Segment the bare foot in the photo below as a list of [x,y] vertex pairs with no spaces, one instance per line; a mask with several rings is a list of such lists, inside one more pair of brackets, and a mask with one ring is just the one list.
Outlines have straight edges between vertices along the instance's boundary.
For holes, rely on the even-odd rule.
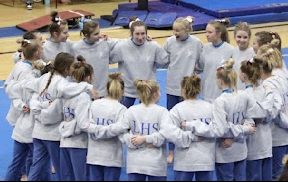
[[169,154],[167,158],[167,162],[168,164],[172,164],[174,159],[174,152],[169,152]]
[[20,181],[28,181],[28,177],[26,175],[22,175]]
[[54,174],[56,173],[54,166],[51,166],[51,173]]

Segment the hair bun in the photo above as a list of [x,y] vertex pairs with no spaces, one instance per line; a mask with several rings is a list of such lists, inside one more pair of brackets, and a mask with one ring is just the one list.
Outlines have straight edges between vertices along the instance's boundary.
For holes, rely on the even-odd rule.
[[229,26],[231,22],[230,21],[228,18],[225,18],[221,19],[216,19],[215,21],[220,23],[226,26],[226,27]]
[[193,23],[194,21],[194,17],[192,16],[188,16],[185,18],[189,23]]
[[82,55],[78,55],[77,57],[77,61],[82,62],[80,63],[85,63],[86,61],[86,60]]
[[118,73],[113,73],[109,74],[109,78],[115,80],[121,78],[121,73],[120,73],[116,72]]

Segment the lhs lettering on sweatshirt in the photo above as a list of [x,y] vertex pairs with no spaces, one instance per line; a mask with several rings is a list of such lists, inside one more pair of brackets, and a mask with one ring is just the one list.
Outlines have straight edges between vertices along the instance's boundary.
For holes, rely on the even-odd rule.
[[100,125],[107,126],[115,122],[113,121],[115,120],[104,118],[100,118],[96,117],[98,118],[93,118],[94,121],[96,125]]
[[235,112],[234,114],[233,112],[232,120],[233,124],[244,124],[242,123],[244,118],[244,113],[242,112]]
[[212,119],[210,118],[200,118],[200,121],[206,124],[206,125],[210,125],[208,124],[210,123]]
[[[97,117],[98,118],[93,118],[93,120],[97,126],[98,125],[107,126],[113,124],[114,122],[114,120],[105,118],[101,118]],[[91,133],[90,136],[91,139],[95,141],[98,140],[97,135],[96,137],[95,133]]]
[[288,106],[288,93],[286,93],[282,95],[283,99],[284,104],[283,102],[283,104],[285,108]]
[[132,121],[131,126],[131,130],[132,134],[137,135],[149,135],[155,132],[158,132],[159,130],[159,126],[158,122],[139,122],[141,123],[137,122],[136,124],[136,121]]
[[75,109],[67,107],[63,107],[64,119],[66,121],[70,121],[74,119],[75,117]]
[[40,96],[39,94],[38,100],[41,102],[50,101],[51,103],[52,99],[51,95],[47,92],[43,92]]

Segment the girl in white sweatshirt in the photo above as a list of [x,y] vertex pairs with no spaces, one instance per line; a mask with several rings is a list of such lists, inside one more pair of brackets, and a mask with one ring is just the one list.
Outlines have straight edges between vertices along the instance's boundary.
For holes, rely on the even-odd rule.
[[41,171],[46,170],[47,166],[49,169],[49,158],[50,158],[56,171],[57,179],[60,179],[60,147],[59,149],[60,141],[60,135],[58,127],[63,120],[63,103],[62,98],[70,98],[84,91],[91,90],[93,86],[85,82],[77,83],[69,82],[65,77],[70,75],[70,67],[74,61],[74,57],[67,53],[59,53],[56,57],[54,62],[52,71],[35,80],[29,81],[24,87],[39,94],[32,107],[31,108],[35,114],[35,123],[33,133],[32,133],[34,149],[33,154],[33,163],[28,178],[30,180],[39,180],[40,178]]
[[8,95],[11,100],[12,106],[15,112],[10,109],[8,115],[15,117],[15,126],[13,130],[12,137],[14,140],[14,146],[13,159],[11,164],[8,168],[7,173],[5,179],[9,181],[13,180],[18,181],[21,177],[21,166],[25,169],[22,173],[28,175],[32,161],[33,146],[32,141],[32,137],[31,133],[33,129],[34,124],[34,120],[31,112],[30,111],[30,104],[29,104],[32,94],[24,90],[21,85],[25,84],[28,81],[35,78],[41,76],[39,75],[35,76],[34,71],[36,71],[35,67],[35,63],[42,55],[42,49],[41,45],[37,42],[32,40],[23,40],[22,43],[22,48],[24,56],[23,61],[17,63],[14,68],[11,74],[10,73],[11,79],[6,81],[6,91]]
[[[121,172],[121,169],[124,165],[123,154],[123,150],[121,141],[117,138],[118,133],[112,132],[105,137],[99,136],[99,134],[93,132],[89,134],[88,147],[87,162],[89,169],[89,180],[94,181],[119,181]],[[104,98],[93,101],[90,108],[92,119],[91,121],[93,125],[107,127],[117,124],[123,119],[123,115],[126,111],[126,107],[119,102],[123,96],[124,90],[124,82],[121,77],[121,73],[111,73],[109,77],[106,87],[108,95]]]
[[273,120],[272,127],[272,155],[273,153],[272,162],[273,168],[272,175],[273,179],[277,179],[281,173],[283,166],[281,162],[283,157],[288,151],[288,143],[287,139],[288,135],[288,130],[287,119],[282,118],[281,114],[285,114],[287,118],[287,101],[288,87],[287,74],[282,68],[281,70],[282,60],[283,60],[280,52],[270,44],[271,45],[264,45],[259,48],[257,54],[257,59],[255,59],[256,63],[260,66],[260,71],[261,77],[264,81],[263,82],[265,89],[272,93],[270,97],[272,96],[271,100],[275,102],[269,104],[275,107],[275,111],[272,116]]
[[[181,95],[181,82],[184,76],[190,76],[194,71],[195,66],[196,62],[199,62],[201,51],[202,53],[202,44],[200,40],[196,36],[190,35],[191,30],[192,32],[193,17],[187,16],[189,17],[180,17],[175,20],[173,24],[173,33],[174,35],[168,38],[164,46],[165,51],[168,53],[168,61],[169,59],[168,65],[166,82],[167,104],[167,109],[169,110],[173,107],[178,103],[182,101],[183,99]],[[168,164],[173,162],[173,154],[174,148],[173,144],[169,143],[169,155],[167,159]]]
[[73,44],[73,53],[76,58],[79,55],[83,56],[88,64],[89,64],[93,67],[94,71],[92,82],[93,86],[96,88],[99,93],[99,97],[105,97],[107,94],[106,85],[108,80],[109,66],[111,62],[111,51],[117,43],[117,40],[110,39],[106,40],[102,38],[104,37],[100,34],[100,25],[93,21],[89,21],[84,23],[84,27],[81,31],[84,37],[83,39]]
[[[255,54],[255,53],[252,47],[249,46],[250,42],[251,34],[251,30],[247,22],[240,22],[235,25],[234,34],[234,38],[237,44],[237,48],[236,46],[233,51],[232,58],[235,62],[234,69],[236,70],[237,74],[239,74],[241,63],[242,61],[246,60],[250,60]],[[238,79],[237,84],[237,88],[238,90],[242,90],[245,89],[245,85],[246,84],[242,83],[240,79]]]
[[51,12],[51,19],[52,23],[49,27],[49,30],[50,36],[45,42],[43,45],[43,60],[46,62],[53,61],[57,55],[59,53],[63,52],[72,54],[72,43],[68,38],[69,36],[68,25],[67,21],[61,19],[56,11]]
[[[114,136],[118,136],[120,140],[128,146],[127,163],[127,171],[129,180],[145,180],[147,176],[149,180],[166,180],[166,148],[164,142],[166,138],[180,147],[185,148],[189,147],[191,143],[195,138],[190,131],[183,131],[175,126],[170,119],[168,110],[155,104],[159,98],[159,86],[154,80],[143,80],[137,81],[136,86],[140,99],[142,103],[131,107],[124,113],[126,108],[114,100],[102,99],[95,101],[91,107],[94,123],[97,127],[91,127],[91,122],[88,130],[91,143],[91,155],[90,152],[90,141],[89,145],[87,163],[89,163],[90,175],[92,174],[93,180],[97,179],[110,179],[114,176],[119,177],[119,173],[122,162],[121,158],[122,150],[117,138]],[[113,98],[119,98],[121,95],[118,88],[118,91]],[[108,178],[109,170],[114,171],[112,176]],[[100,169],[107,171],[107,174],[99,173]],[[108,91],[108,95],[113,89],[110,85]],[[101,146],[107,148],[103,154]],[[122,86],[123,90],[123,83],[118,83],[117,87]],[[107,158],[115,160],[107,162]],[[109,139],[101,140],[101,138],[111,138]],[[119,147],[111,149],[115,145]],[[109,140],[110,146],[106,145]],[[115,143],[112,147],[110,143]],[[96,174],[100,174],[97,178]],[[120,178],[112,178],[116,180]]]
[[221,90],[218,88],[216,80],[216,69],[223,64],[223,62],[227,60],[232,57],[233,50],[233,46],[229,44],[229,39],[228,32],[226,26],[230,23],[226,18],[222,20],[214,20],[207,23],[206,30],[206,35],[208,43],[203,46],[203,50],[199,61],[197,64],[197,69],[202,72],[203,70],[203,75],[201,80],[202,82],[202,93],[204,100],[208,101],[212,103],[221,93]]
[[[39,32],[27,32],[23,34],[22,38],[17,40],[16,43],[21,44],[23,40],[34,40],[38,41],[41,46],[44,42],[43,41],[42,34]],[[15,64],[20,61],[24,60],[23,51],[23,50],[24,49],[20,48],[12,55],[13,61]]]
[[267,102],[269,98],[262,82],[260,76],[260,68],[255,62],[253,58],[251,59],[242,61],[241,63],[239,79],[245,84],[245,92],[247,92],[251,98],[255,99],[257,103],[257,109],[254,110],[255,114],[259,115],[257,119],[254,119],[255,124],[257,129],[253,135],[247,137],[247,147],[248,149],[246,175],[247,173],[247,179],[253,181],[272,181],[272,144],[271,119],[269,115],[268,109],[264,110],[262,106],[266,108],[272,107],[271,103]]
[[209,125],[199,122],[192,122],[186,123],[187,127],[191,129],[196,136],[217,137],[216,144],[216,173],[218,180],[246,180],[246,159],[247,155],[246,136],[255,132],[255,128],[253,119],[256,102],[252,99],[249,96],[246,92],[240,90],[236,91],[237,76],[236,72],[232,69],[234,62],[233,60],[229,60],[223,65],[219,67],[216,72],[217,83],[222,92],[222,94],[213,102],[213,115],[212,120]]
[[168,61],[168,56],[165,50],[160,47],[155,41],[147,41],[147,28],[144,22],[140,21],[134,21],[131,25],[130,30],[131,34],[131,38],[118,42],[114,48],[111,53],[112,61],[114,63],[118,63],[119,71],[123,74],[123,78],[125,85],[124,92],[124,96],[121,102],[124,105],[128,108],[134,104],[136,98],[138,98],[136,89],[134,83],[135,80],[140,79],[147,80],[151,79],[156,80],[156,71],[157,67],[166,65]]
[[[195,176],[196,181],[213,181],[213,173],[215,166],[215,138],[206,138],[203,136],[199,138],[199,140],[191,143],[189,147],[185,149],[178,147],[175,150],[174,169],[175,181],[192,181],[194,176]],[[200,76],[195,75],[184,77],[181,83],[182,93],[184,100],[173,107],[170,111],[170,116],[172,121],[178,128],[182,128],[182,121],[188,121],[199,120],[206,125],[209,125],[212,119],[212,105],[210,103],[196,98],[200,92],[201,88],[201,81]]]
[[[64,119],[59,126],[59,130],[61,135],[60,146],[60,170],[61,180],[68,181],[83,181],[87,180],[87,170],[86,161],[88,140],[88,136],[86,132],[81,131],[81,121],[90,119],[88,113],[91,102],[91,98],[87,92],[82,92],[76,96],[68,99],[63,99],[63,109]],[[91,83],[93,74],[93,67],[85,62],[85,60],[78,57],[78,61],[73,63],[71,67],[71,76],[73,81],[78,83],[82,82],[86,82]]]

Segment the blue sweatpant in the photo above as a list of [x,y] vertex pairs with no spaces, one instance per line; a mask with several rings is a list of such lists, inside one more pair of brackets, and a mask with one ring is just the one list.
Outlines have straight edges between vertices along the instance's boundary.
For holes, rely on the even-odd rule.
[[220,181],[245,181],[246,179],[246,160],[241,160],[243,161],[239,161],[230,163],[216,163],[216,172],[217,180]]
[[122,103],[120,104],[122,104],[128,108],[132,106],[133,105],[134,105],[136,98],[129,97],[123,96],[120,102]]
[[166,181],[167,177],[165,176],[152,176],[143,174],[133,173],[129,173],[128,176],[128,181],[146,181],[146,177],[148,180],[149,181]]
[[87,181],[87,167],[86,163],[87,149],[71,148],[60,148],[60,172],[61,180],[66,181]]
[[[33,151],[33,144],[31,143],[21,143],[15,140],[14,139],[13,157],[12,161],[7,170],[6,176],[5,177],[5,181],[20,181],[22,175],[22,171],[23,165],[26,170],[25,171],[25,172],[27,175],[30,169],[31,163],[29,163],[29,160],[26,164],[27,158],[28,157],[32,155],[28,153]],[[27,167],[26,165],[27,163]]]
[[55,180],[59,181],[61,179],[60,176],[60,150],[59,145],[60,147],[60,142],[58,141],[51,141],[36,139],[34,137],[33,142],[33,159],[32,166],[31,166],[28,178],[29,181],[34,181],[45,180],[49,181],[51,176],[51,165],[50,158],[51,160],[56,172]]
[[183,98],[180,96],[178,96],[167,94],[167,108],[168,110],[172,109],[175,105],[183,101]]
[[190,172],[178,171],[174,171],[174,177],[175,181],[193,181],[193,177],[195,176],[195,180],[198,181],[213,181],[213,171],[206,171]]
[[118,181],[120,180],[121,168],[122,167],[110,167],[106,166],[94,165],[88,164],[89,172],[89,180],[92,181]]
[[282,158],[283,160],[284,155],[288,154],[288,145],[284,145],[286,146],[282,146],[274,147],[272,149],[272,156],[273,154],[272,161],[272,176],[273,180],[277,180],[281,174],[283,169]]
[[246,170],[247,178],[245,178],[249,181],[272,181],[272,158],[263,158],[265,159],[253,160],[247,160],[247,166]]

